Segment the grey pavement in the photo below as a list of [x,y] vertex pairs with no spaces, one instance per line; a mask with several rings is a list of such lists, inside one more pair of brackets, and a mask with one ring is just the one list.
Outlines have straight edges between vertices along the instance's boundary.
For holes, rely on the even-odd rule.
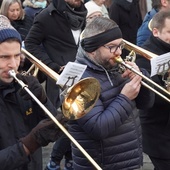
[[[50,143],[49,145],[43,148],[43,170],[44,170],[44,169],[50,158],[50,154],[52,150],[53,143]],[[144,161],[143,159],[144,163],[142,170],[153,170],[154,169],[152,164],[149,158],[145,153],[144,156]],[[61,163],[61,170],[63,170],[64,162],[64,158]]]

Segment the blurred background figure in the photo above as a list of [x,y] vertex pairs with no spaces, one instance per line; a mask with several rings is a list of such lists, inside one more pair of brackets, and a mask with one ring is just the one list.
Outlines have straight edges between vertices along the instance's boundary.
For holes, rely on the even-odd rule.
[[25,14],[24,10],[22,6],[22,4],[20,0],[3,0],[0,11],[1,15],[5,15],[10,21],[12,26],[20,33],[22,40],[23,41],[24,41],[27,34],[28,34],[29,30],[31,27],[33,22],[31,18],[26,15]]
[[[33,21],[30,17],[26,15],[24,10],[22,6],[22,4],[20,0],[3,0],[0,11],[0,14],[5,16],[9,19],[12,26],[18,31],[21,36],[22,40],[22,47],[24,48],[25,45],[24,44],[25,39],[32,25]],[[30,68],[31,64],[29,60],[24,57],[24,55],[22,55],[22,58],[19,70],[28,70]]]
[[150,21],[153,17],[158,11],[163,10],[170,9],[170,0],[152,0],[152,8],[145,16],[142,24],[138,30],[137,33],[137,39],[136,43],[138,46],[142,46],[143,44],[151,34],[151,31],[149,30],[148,25]]
[[30,18],[34,19],[35,15],[47,6],[47,1],[45,0],[25,0],[23,3],[24,10],[27,16],[32,17]]
[[93,18],[103,16],[102,12],[102,8],[99,6],[95,4],[92,6],[93,5],[89,5],[85,4],[85,6],[87,10],[86,22],[88,22],[86,24],[90,22]]
[[91,0],[89,1],[86,3],[85,2],[85,6],[87,9],[94,8],[92,7],[96,8],[96,5],[100,7],[102,12],[103,17],[105,17],[109,18],[108,10],[107,9],[105,5],[104,6],[105,0]]
[[[111,6],[110,5],[109,14],[110,18],[116,22],[119,26],[121,30],[123,35],[123,39],[124,39],[134,44],[136,44],[136,40],[137,34],[138,29],[142,23],[142,18],[139,5],[139,0],[113,0],[113,2]],[[129,54],[129,51],[128,51],[124,49],[122,55],[124,57]]]

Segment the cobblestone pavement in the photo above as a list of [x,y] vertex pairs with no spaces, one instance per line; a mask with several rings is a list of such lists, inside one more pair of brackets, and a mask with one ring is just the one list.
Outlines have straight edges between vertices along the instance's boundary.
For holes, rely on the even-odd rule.
[[[45,167],[49,160],[51,151],[52,149],[53,144],[52,143],[50,144],[46,147],[43,148],[43,170],[44,170]],[[153,170],[153,166],[150,160],[146,154],[144,154],[144,165],[142,170]],[[61,163],[61,170],[63,170],[64,164],[64,158]]]

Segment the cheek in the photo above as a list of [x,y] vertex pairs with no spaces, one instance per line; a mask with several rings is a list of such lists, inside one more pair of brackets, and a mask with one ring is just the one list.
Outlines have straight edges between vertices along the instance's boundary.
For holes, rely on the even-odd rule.
[[160,39],[164,41],[165,42],[170,44],[170,33],[165,33],[167,34],[161,34]]

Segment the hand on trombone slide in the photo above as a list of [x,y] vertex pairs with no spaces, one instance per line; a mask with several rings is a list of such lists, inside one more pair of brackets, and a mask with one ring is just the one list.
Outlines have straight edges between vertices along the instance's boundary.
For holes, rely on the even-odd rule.
[[[125,69],[123,75],[122,73],[122,77],[126,78],[129,77],[130,81],[127,83],[125,85],[121,91],[121,94],[123,94],[131,100],[135,99],[137,96],[139,92],[141,87],[141,83],[142,79],[141,76],[140,76],[136,74],[130,70],[129,69]],[[125,62],[129,65],[135,69],[135,70],[140,71],[138,67],[135,63],[131,62]]]
[[[42,103],[44,104],[47,100],[46,94],[42,86],[37,79],[38,78],[33,77],[35,76],[29,75],[22,75],[18,73],[17,75],[16,73],[16,77],[20,80],[24,82],[28,87],[29,89],[41,102]],[[21,89],[20,91],[20,95],[22,96],[24,100],[29,100],[33,98],[24,90],[26,89]]]

